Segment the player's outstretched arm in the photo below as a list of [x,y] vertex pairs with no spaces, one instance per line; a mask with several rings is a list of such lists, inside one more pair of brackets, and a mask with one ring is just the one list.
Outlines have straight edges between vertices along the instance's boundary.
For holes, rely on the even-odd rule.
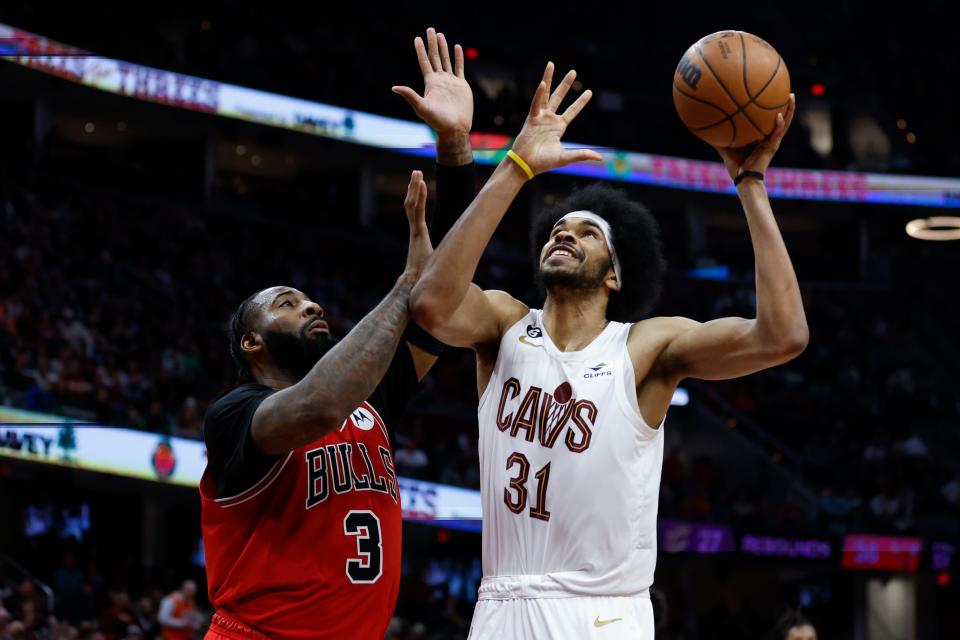
[[426,45],[421,37],[415,38],[414,45],[424,82],[424,89],[422,97],[414,89],[404,86],[393,86],[392,91],[403,97],[422,120],[437,133],[437,163],[446,166],[462,166],[473,162],[470,135],[474,107],[472,92],[465,78],[463,49],[458,43],[454,48],[454,56],[452,61],[446,37],[431,27],[426,31]]
[[313,441],[340,426],[350,412],[370,396],[387,371],[409,319],[409,296],[426,260],[432,251],[424,217],[427,189],[421,172],[413,171],[404,204],[410,227],[409,249],[405,270],[386,297],[369,313],[297,383],[266,398],[256,410],[251,426],[251,436],[260,450],[267,455],[281,454]]
[[569,125],[590,99],[591,91],[585,91],[562,114],[557,111],[577,76],[571,70],[551,95],[553,64],[548,62],[542,81],[536,91],[525,124],[514,142],[512,150],[520,162],[505,157],[481,191],[443,240],[429,261],[412,295],[412,311],[417,322],[445,344],[473,348],[498,341],[508,319],[524,308],[522,304],[502,292],[484,292],[471,283],[483,252],[510,205],[526,181],[535,175],[576,162],[602,159],[594,150],[566,150],[561,143],[561,138]]
[[786,114],[779,114],[774,132],[751,150],[717,149],[732,179],[747,171],[736,189],[746,216],[754,250],[756,265],[756,315],[755,319],[723,318],[702,324],[685,318],[662,319],[671,325],[672,338],[658,358],[654,368],[678,381],[685,377],[708,379],[726,379],[742,376],[789,361],[805,350],[809,335],[798,282],[784,242],[777,225],[763,181],[748,172],[765,173],[795,114],[795,97],[791,94]]

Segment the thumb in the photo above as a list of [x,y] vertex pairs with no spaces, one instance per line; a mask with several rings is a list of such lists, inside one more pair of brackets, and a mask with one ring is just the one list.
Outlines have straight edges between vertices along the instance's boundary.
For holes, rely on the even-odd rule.
[[404,98],[415,110],[418,109],[422,98],[417,92],[410,88],[405,86],[392,86],[392,92],[397,94]]
[[591,161],[602,162],[603,160],[602,156],[597,151],[590,149],[579,149],[573,150],[565,151],[562,158],[564,164],[570,164]]

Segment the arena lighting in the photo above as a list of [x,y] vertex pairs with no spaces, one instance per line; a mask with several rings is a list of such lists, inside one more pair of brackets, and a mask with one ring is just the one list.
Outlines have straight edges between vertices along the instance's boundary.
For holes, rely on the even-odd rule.
[[821,97],[825,95],[826,91],[826,86],[822,83],[818,83],[811,84],[810,89],[810,93],[815,97]]
[[671,401],[671,406],[687,406],[689,403],[689,394],[687,390],[679,386],[674,392]]
[[[392,118],[149,67],[100,56],[0,23],[0,60],[119,96],[298,132],[305,134],[432,159],[435,154],[435,137],[430,127],[422,122]],[[826,201],[955,208],[960,209],[960,178],[949,178],[787,168],[769,168],[765,177],[770,197]],[[603,161],[578,163],[559,169],[556,173],[675,189],[733,195],[736,191],[723,164],[573,143],[564,143],[567,148],[596,148]],[[477,164],[491,165],[501,162],[513,141],[509,135],[475,132],[470,136]]]
[[960,240],[960,216],[935,216],[927,218],[919,218],[908,222],[905,229],[907,234],[916,239],[937,241]]

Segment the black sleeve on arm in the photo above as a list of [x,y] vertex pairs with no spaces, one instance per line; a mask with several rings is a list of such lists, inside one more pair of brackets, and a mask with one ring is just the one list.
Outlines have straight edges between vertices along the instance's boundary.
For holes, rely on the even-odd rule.
[[419,386],[416,370],[410,350],[405,344],[400,343],[388,370],[370,398],[371,403],[384,420],[388,430],[392,430],[401,419],[418,392]]
[[439,341],[422,328],[411,319],[407,326],[402,338],[404,341],[416,346],[430,354],[436,356],[440,356],[446,346],[443,342]]
[[434,214],[430,223],[431,238],[436,246],[476,197],[476,186],[475,163],[471,162],[467,165],[455,166],[436,165],[437,184],[436,189],[436,204]]
[[244,384],[218,397],[208,408],[203,425],[204,437],[207,449],[208,465],[218,498],[235,496],[250,488],[262,479],[279,457],[263,454],[252,440],[251,427],[254,414],[262,401],[275,392],[272,388],[257,384]]

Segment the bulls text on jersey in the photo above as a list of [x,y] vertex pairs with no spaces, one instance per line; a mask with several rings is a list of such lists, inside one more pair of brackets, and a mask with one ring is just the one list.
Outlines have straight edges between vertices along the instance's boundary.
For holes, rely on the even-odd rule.
[[[358,441],[330,443],[305,451],[307,467],[307,489],[306,508],[309,509],[325,501],[332,492],[339,495],[353,491],[374,491],[390,495],[394,502],[398,502],[398,489],[393,459],[385,440],[384,444],[373,445]],[[386,439],[386,430],[366,406],[361,406],[344,421],[341,431],[348,428],[369,431],[378,426]]]

